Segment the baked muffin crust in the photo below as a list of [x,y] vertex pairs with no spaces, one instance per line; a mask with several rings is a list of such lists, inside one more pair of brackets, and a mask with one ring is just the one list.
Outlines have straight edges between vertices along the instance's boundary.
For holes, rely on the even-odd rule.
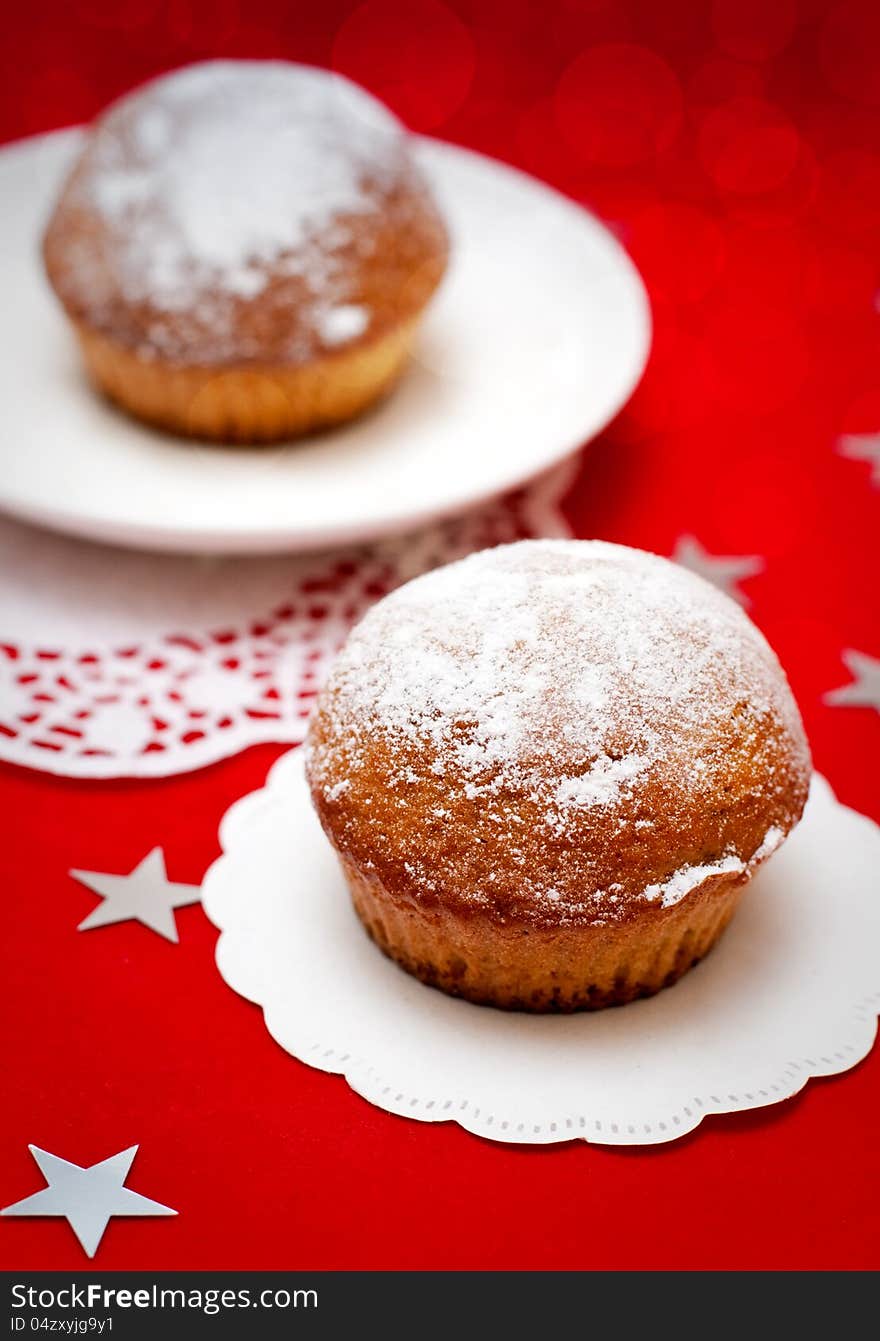
[[797,708],[775,654],[739,606],[700,578],[656,556],[600,542],[527,541],[478,554],[406,584],[374,607],[351,634],[319,699],[307,746],[307,769],[317,814],[347,869],[399,909],[497,928],[548,933],[585,928],[661,927],[671,911],[741,884],[781,842],[803,812],[811,761]]
[[378,338],[420,310],[442,275],[447,255],[447,234],[423,178],[412,160],[403,128],[391,113],[362,89],[328,72],[282,62],[214,61],[174,71],[119,100],[98,120],[53,212],[43,243],[48,275],[71,318],[139,355],[181,365],[301,364],[322,354]]

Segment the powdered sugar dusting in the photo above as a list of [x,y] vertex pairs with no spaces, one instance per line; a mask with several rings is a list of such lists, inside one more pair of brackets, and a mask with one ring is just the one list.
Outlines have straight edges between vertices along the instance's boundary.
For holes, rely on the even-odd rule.
[[768,710],[775,697],[774,660],[760,634],[733,602],[699,579],[662,559],[600,542],[545,541],[509,546],[475,555],[410,582],[373,608],[353,633],[334,670],[331,686],[374,727],[431,740],[437,752],[437,767],[463,776],[477,794],[534,775],[534,785],[543,786],[548,736],[555,738],[563,755],[575,754],[582,767],[557,779],[561,761],[557,755],[551,803],[561,809],[607,803],[675,744],[675,733],[699,731],[707,713],[709,690],[720,678],[739,684],[753,711]]
[[331,347],[347,343],[363,334],[368,327],[370,318],[368,310],[363,305],[343,304],[320,313],[316,322],[317,328],[324,343]]
[[743,874],[754,870],[780,847],[785,837],[784,830],[772,824],[767,830],[762,841],[747,863],[732,854],[712,863],[692,864],[679,869],[666,882],[653,884],[644,889],[644,897],[649,900],[659,900],[663,907],[673,906],[708,879],[717,875]]
[[667,882],[650,885],[644,891],[644,896],[648,901],[659,900],[663,907],[673,906],[711,877],[729,874],[742,874],[746,869],[745,863],[735,856],[731,855],[711,863],[695,864],[679,869]]
[[774,825],[768,829],[762,842],[752,858],[752,864],[757,864],[772,855],[781,845],[785,837],[783,830]]
[[555,794],[556,803],[563,806],[570,804],[581,807],[611,804],[620,797],[620,786],[638,776],[644,766],[644,762],[637,754],[628,758],[616,760],[603,755],[593,763],[587,773],[578,777],[565,778],[560,783]]
[[[370,95],[339,75],[286,62],[214,61],[188,67],[157,80],[118,102],[96,127],[86,166],[74,183],[76,206],[95,211],[112,231],[115,279],[128,303],[147,302],[159,312],[180,313],[199,306],[205,323],[229,323],[237,300],[251,300],[265,289],[271,269],[300,279],[315,299],[315,315],[327,324],[328,344],[338,345],[364,332],[369,314],[347,302],[345,265],[340,254],[353,241],[346,221],[377,211],[377,193],[399,178],[405,158],[404,131],[394,116]],[[159,321],[153,334],[160,345],[164,327]]]
[[[530,541],[485,551],[414,580],[382,600],[356,627],[334,667],[322,700],[322,732],[308,763],[313,781],[336,777],[340,758],[355,781],[377,738],[389,741],[392,757],[430,759],[429,772],[457,799],[473,803],[483,845],[497,841],[507,860],[522,865],[521,883],[534,900],[592,899],[607,911],[617,903],[624,886],[614,879],[600,888],[563,891],[555,874],[560,860],[570,864],[572,886],[589,877],[591,832],[607,868],[619,843],[627,846],[625,866],[650,868],[658,826],[671,850],[687,850],[687,833],[680,839],[669,827],[689,796],[723,797],[729,762],[721,742],[734,741],[742,759],[754,758],[766,799],[755,803],[758,816],[776,804],[788,781],[759,759],[770,738],[803,742],[799,715],[777,661],[763,637],[736,603],[694,574],[655,556],[602,542]],[[743,873],[754,854],[721,848],[640,886],[644,899],[674,905],[710,875]],[[402,807],[407,805],[401,767],[387,782]],[[548,871],[539,870],[536,824],[545,830]],[[421,873],[426,889],[437,883],[427,855]],[[760,855],[778,841],[770,829]]]

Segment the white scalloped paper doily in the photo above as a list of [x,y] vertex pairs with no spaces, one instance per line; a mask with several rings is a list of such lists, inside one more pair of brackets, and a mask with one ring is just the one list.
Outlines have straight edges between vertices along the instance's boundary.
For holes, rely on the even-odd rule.
[[356,919],[333,853],[311,809],[298,750],[276,762],[265,788],[238,801],[219,829],[223,854],[206,874],[202,896],[208,916],[222,931],[217,948],[218,969],[232,989],[262,1007],[268,1030],[286,1051],[315,1068],[342,1075],[368,1101],[392,1113],[426,1121],[454,1121],[477,1135],[502,1141],[542,1144],[577,1138],[602,1144],[633,1145],[667,1142],[695,1128],[706,1115],[771,1105],[796,1093],[810,1077],[845,1072],[868,1053],[875,1037],[880,999],[880,904],[875,875],[880,861],[880,828],[837,802],[826,780],[815,777],[804,822],[753,883],[724,939],[708,958],[671,989],[623,1008],[570,1016],[529,1017],[456,1001],[412,979],[377,951]]
[[328,665],[352,625],[376,598],[408,578],[474,550],[520,538],[571,534],[558,507],[577,465],[570,461],[524,489],[479,510],[433,525],[415,535],[317,556],[229,558],[144,554],[66,538],[0,517],[0,759],[61,775],[92,778],[165,776],[198,768],[261,741],[296,743],[303,739],[311,702]]

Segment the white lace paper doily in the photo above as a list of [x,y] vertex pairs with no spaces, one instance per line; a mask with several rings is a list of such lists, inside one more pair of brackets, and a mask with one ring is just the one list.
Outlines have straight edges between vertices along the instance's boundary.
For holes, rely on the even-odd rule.
[[328,665],[353,623],[374,600],[406,579],[477,549],[520,538],[570,534],[558,506],[576,467],[571,461],[522,490],[481,509],[435,525],[415,535],[316,556],[206,558],[136,553],[68,539],[0,517],[0,759],[58,774],[88,778],[163,776],[195,769],[261,741],[300,742],[313,698]]
[[220,826],[223,854],[204,878],[203,899],[207,914],[222,932],[217,949],[218,970],[234,990],[263,1008],[267,1028],[284,1049],[315,1068],[343,1075],[357,1093],[389,1112],[425,1121],[455,1121],[477,1135],[503,1141],[542,1144],[577,1138],[602,1144],[633,1145],[667,1142],[696,1127],[706,1115],[762,1107],[792,1096],[811,1077],[845,1071],[867,1054],[875,1037],[880,999],[880,909],[875,874],[880,858],[880,831],[874,823],[839,804],[825,780],[815,777],[805,818],[795,833],[755,879],[724,939],[707,959],[672,988],[623,1008],[570,1016],[533,1017],[474,1006],[422,985],[387,960],[366,937],[352,909],[334,855],[311,809],[299,752],[289,752],[274,766],[266,787],[234,804]]

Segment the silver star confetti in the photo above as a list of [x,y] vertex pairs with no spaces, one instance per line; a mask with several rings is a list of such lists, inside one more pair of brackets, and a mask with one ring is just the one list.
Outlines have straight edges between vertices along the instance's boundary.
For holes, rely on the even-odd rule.
[[872,467],[870,478],[873,484],[880,485],[880,434],[845,435],[838,442],[838,452],[847,458],[869,462]]
[[750,601],[738,588],[737,584],[740,580],[754,576],[764,570],[764,560],[758,556],[715,556],[708,553],[693,536],[685,535],[679,538],[672,557],[675,562],[707,580],[745,607]]
[[91,1166],[81,1167],[30,1144],[29,1149],[47,1183],[47,1187],[1,1210],[0,1215],[15,1217],[63,1217],[67,1219],[87,1255],[93,1258],[111,1216],[143,1217],[177,1215],[176,1211],[123,1186],[138,1148],[134,1146]]
[[856,650],[848,649],[842,652],[842,660],[855,678],[851,683],[827,693],[823,698],[826,703],[835,706],[849,706],[872,707],[880,713],[880,660],[876,659]]
[[200,886],[168,882],[163,851],[157,846],[127,876],[76,870],[69,871],[71,876],[102,897],[103,901],[78,925],[80,931],[129,920],[136,920],[176,944],[179,938],[173,909],[199,902],[201,897]]

